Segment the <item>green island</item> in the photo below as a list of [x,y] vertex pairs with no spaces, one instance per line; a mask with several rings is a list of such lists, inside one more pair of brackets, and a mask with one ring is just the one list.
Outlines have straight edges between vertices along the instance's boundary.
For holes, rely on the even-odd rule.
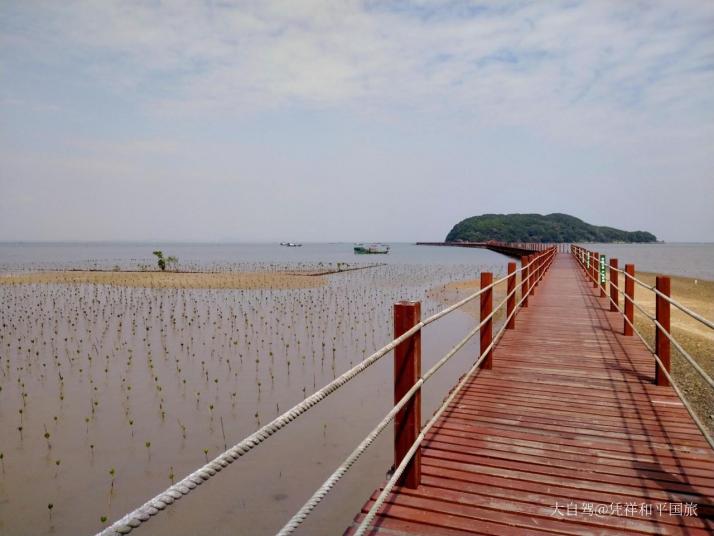
[[517,214],[486,214],[467,218],[456,224],[446,236],[446,242],[455,242],[459,241],[478,242],[493,240],[508,242],[581,242],[614,243],[651,243],[657,241],[656,236],[646,231],[626,231],[610,227],[591,225],[571,215],[556,213],[546,215],[536,214]]

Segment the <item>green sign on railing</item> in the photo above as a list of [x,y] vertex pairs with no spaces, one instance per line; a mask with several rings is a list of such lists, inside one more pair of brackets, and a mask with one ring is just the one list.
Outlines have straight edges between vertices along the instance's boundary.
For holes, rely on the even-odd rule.
[[604,285],[606,281],[606,256],[604,255],[600,255],[600,282],[603,286]]

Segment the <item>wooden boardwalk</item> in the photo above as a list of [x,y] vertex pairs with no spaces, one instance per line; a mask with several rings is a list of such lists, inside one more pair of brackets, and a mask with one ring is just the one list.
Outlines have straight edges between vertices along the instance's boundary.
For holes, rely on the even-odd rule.
[[[438,535],[486,534],[493,535],[589,534],[605,535],[638,534],[714,535],[714,455],[671,387],[653,386],[654,359],[637,337],[621,336],[623,321],[619,313],[608,313],[608,303],[598,295],[570,255],[560,253],[526,309],[518,313],[515,330],[508,330],[495,350],[493,370],[481,370],[431,430],[422,449],[422,480],[418,489],[396,488],[374,521],[370,534],[395,536],[413,534]],[[376,496],[377,491],[354,521],[358,524]]]

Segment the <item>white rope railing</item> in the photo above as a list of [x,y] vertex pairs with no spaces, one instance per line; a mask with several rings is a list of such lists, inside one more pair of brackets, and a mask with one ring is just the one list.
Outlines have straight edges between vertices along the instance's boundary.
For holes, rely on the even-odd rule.
[[525,299],[524,296],[506,320],[491,342],[481,354],[479,358],[459,382],[432,417],[422,429],[387,483],[363,519],[355,532],[353,536],[363,536],[369,528],[377,513],[397,483],[430,429],[438,420],[461,390],[468,382],[495,346],[505,330],[508,323]]
[[[404,333],[311,395],[198,469],[99,532],[96,536],[115,536],[119,534],[127,534],[163,510],[169,505],[189,493],[198,486],[247,453],[341,387],[353,379],[403,342],[426,326],[470,302],[484,293],[540,261],[542,257],[552,256],[552,249],[535,255],[529,263],[484,287],[452,305],[419,322]],[[532,288],[531,279],[535,274],[528,270],[528,291]]]
[[612,268],[618,272],[623,274],[627,277],[632,279],[645,288],[651,291],[671,304],[687,315],[708,327],[714,330],[714,322],[709,320],[663,293],[656,288],[657,287],[648,285],[631,275],[622,270],[616,268]]
[[[657,353],[654,347],[649,344],[646,339],[630,320],[620,306],[614,301],[610,295],[607,295],[609,302],[614,306],[634,332],[653,356],[660,370],[665,376],[673,388],[686,409],[703,435],[708,444],[714,449],[714,440],[683,394],[679,387],[665,367]],[[645,315],[652,320],[659,329],[695,369],[700,375],[710,386],[714,388],[714,381],[669,332],[656,319],[650,315]],[[626,294],[622,293],[620,287],[614,284],[608,278],[608,283],[614,287],[619,294],[623,294],[628,302],[638,305],[634,299],[630,299]],[[617,271],[636,280],[633,276],[613,267]],[[668,298],[662,292],[656,292],[664,298]],[[591,279],[593,279],[586,268],[586,275]],[[576,259],[582,266],[583,264],[576,254]],[[669,300],[671,304],[675,300]],[[642,285],[649,288],[646,284]]]
[[[523,287],[524,283],[529,283],[530,277],[521,280],[487,316],[460,341],[447,352],[441,359],[419,378],[416,382],[390,411],[332,474],[325,481],[303,506],[276,535],[281,536],[287,536],[293,533],[299,526],[324,498],[333,487],[339,481],[393,419],[398,412],[416,393],[427,380],[432,376],[468,342],[507,302],[517,291]],[[527,297],[523,296],[516,307],[505,320],[503,330],[510,319],[514,316],[517,309]],[[479,359],[474,366],[480,365],[483,359]],[[489,351],[494,346],[493,342],[489,347]],[[506,277],[515,276],[515,272]]]
[[646,340],[642,334],[627,317],[622,309],[608,296],[609,300],[622,315],[626,322],[630,325],[634,332],[645,346],[653,355],[658,365],[672,386],[697,426],[704,436],[709,445],[714,449],[714,440],[709,434],[704,425],[694,411],[680,390],[678,386],[664,366],[661,360],[654,349]]
[[[685,359],[710,386],[714,389],[714,381],[692,356],[689,352],[685,350],[679,342],[657,321],[656,317],[651,314],[646,310],[635,300],[630,298],[627,294],[622,292],[619,286],[613,284],[608,276],[607,283],[616,289],[618,293],[623,295],[626,301],[633,304],[640,312],[644,316],[654,323],[659,329],[669,340]],[[639,283],[646,288],[654,291],[663,298],[668,298],[665,294],[656,289],[656,287],[651,287],[641,282]],[[610,267],[620,273],[621,273],[637,282],[640,280],[623,271],[613,267]],[[646,344],[651,353],[656,354],[656,350],[650,349],[649,345]],[[668,299],[671,304],[677,303],[674,300]],[[619,309],[612,299],[609,297],[614,306]],[[624,315],[629,325],[630,323],[623,311],[623,317]],[[588,272],[587,276],[591,279],[594,279]],[[691,313],[696,315],[696,313],[692,312]]]

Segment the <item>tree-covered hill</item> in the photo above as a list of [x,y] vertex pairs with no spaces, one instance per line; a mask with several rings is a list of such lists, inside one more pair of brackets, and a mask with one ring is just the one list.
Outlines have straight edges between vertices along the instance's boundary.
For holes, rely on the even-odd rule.
[[634,231],[630,232],[604,226],[594,226],[570,215],[556,213],[548,215],[530,214],[487,214],[468,218],[455,225],[446,237],[446,241],[485,241],[492,240],[510,242],[610,242],[655,242],[656,238],[653,234],[643,231]]

